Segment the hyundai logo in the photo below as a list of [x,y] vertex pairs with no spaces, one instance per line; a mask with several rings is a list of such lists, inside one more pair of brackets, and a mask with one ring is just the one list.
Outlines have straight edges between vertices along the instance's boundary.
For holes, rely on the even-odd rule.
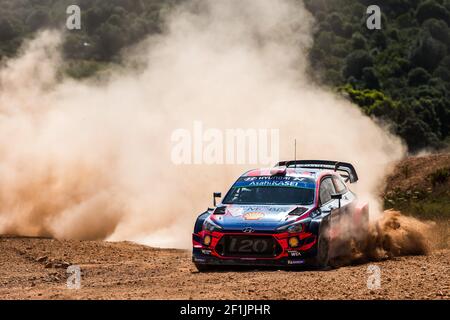
[[244,233],[251,233],[255,231],[254,229],[250,227],[247,227],[242,230]]

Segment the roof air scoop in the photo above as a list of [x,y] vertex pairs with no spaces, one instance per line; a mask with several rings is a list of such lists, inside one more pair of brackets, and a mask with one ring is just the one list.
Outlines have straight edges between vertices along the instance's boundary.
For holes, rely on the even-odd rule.
[[286,175],[286,166],[277,166],[279,167],[275,167],[270,170],[270,174],[273,176],[282,176]]
[[225,206],[218,206],[220,207],[216,207],[213,213],[213,214],[217,215],[221,215],[226,213],[226,211],[227,207]]

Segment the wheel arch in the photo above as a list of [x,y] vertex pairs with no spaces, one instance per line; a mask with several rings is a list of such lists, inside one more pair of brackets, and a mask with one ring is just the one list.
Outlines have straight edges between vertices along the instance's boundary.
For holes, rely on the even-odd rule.
[[202,213],[197,217],[194,227],[194,234],[195,234],[199,233],[202,229],[203,224],[206,219],[211,213],[209,210],[206,210],[206,211]]

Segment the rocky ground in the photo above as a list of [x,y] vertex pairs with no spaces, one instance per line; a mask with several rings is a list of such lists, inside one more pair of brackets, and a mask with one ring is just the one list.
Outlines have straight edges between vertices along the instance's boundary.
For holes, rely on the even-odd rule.
[[[343,267],[329,271],[301,270],[297,271],[272,269],[255,270],[243,269],[204,273],[198,273],[190,261],[190,252],[181,250],[157,249],[125,242],[115,243],[96,241],[61,241],[52,239],[13,237],[2,236],[0,240],[0,299],[7,299],[450,299],[450,249],[436,250],[425,256],[408,256],[370,263],[381,268],[381,287],[377,289],[368,289],[367,282],[370,275],[367,264]],[[81,289],[68,289],[66,283],[69,275],[66,271],[69,265],[78,265],[81,269]]]

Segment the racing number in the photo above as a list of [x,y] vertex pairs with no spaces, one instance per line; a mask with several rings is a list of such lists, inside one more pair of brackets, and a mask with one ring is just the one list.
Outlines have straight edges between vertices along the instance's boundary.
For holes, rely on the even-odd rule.
[[[239,245],[237,242],[239,241],[235,238],[234,237],[231,241],[230,246],[230,251],[235,252],[249,253],[252,252],[264,252],[267,248],[268,245],[266,240],[261,239],[253,239],[255,240],[246,239],[239,242]],[[236,246],[238,246],[237,250]]]

